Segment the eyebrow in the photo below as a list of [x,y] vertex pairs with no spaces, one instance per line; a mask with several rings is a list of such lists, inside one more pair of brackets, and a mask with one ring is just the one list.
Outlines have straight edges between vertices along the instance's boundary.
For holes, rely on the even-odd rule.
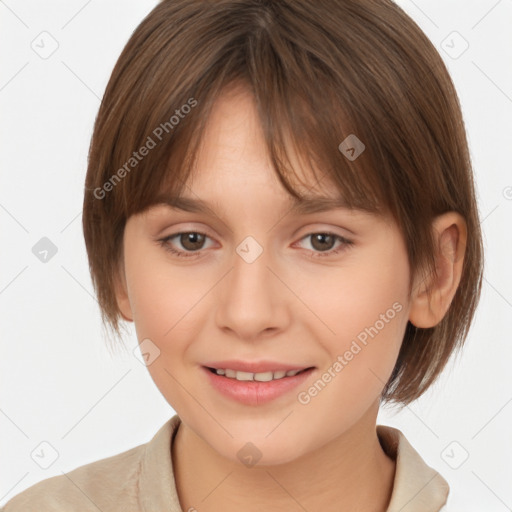
[[[335,209],[350,209],[343,198],[314,197],[314,198],[294,199],[289,211],[291,214],[305,215],[315,213],[323,212]],[[173,209],[177,209],[193,213],[203,213],[217,216],[217,214],[209,203],[204,200],[181,196],[177,197],[165,196],[159,196],[153,201],[151,206],[164,205]]]

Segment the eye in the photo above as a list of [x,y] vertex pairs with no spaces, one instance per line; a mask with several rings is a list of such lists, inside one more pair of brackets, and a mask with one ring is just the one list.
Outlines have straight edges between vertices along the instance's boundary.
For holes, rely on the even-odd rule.
[[[190,257],[199,256],[196,253],[205,248],[204,246],[205,240],[210,238],[205,233],[191,231],[193,232],[179,232],[159,240],[158,241],[164,249],[179,257]],[[184,250],[174,248],[172,242],[175,238]]]
[[[337,254],[353,245],[353,241],[336,234],[328,232],[319,232],[315,233],[311,233],[302,238],[301,241],[310,239],[310,245],[312,248],[312,252],[311,257],[319,257],[332,256]],[[340,242],[336,249],[335,247],[336,242]]]
[[[192,231],[188,232],[179,232],[168,236],[158,241],[165,250],[179,257],[196,257],[200,255],[201,250],[206,248],[205,243],[210,237],[204,233]],[[302,238],[300,242],[304,240],[310,239],[311,253],[311,257],[323,257],[335,255],[353,245],[353,241],[339,235],[328,232],[319,232],[315,233],[311,233]],[[176,248],[175,244],[179,244],[182,248]],[[335,249],[336,242],[340,243]]]

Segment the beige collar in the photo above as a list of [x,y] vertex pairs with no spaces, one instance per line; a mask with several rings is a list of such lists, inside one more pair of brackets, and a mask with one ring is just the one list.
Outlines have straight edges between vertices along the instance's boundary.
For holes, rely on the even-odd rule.
[[[438,512],[445,503],[449,492],[448,484],[439,473],[427,465],[399,430],[388,426],[377,425],[377,433],[383,448],[390,457],[396,459],[396,469],[392,496],[387,512]],[[171,453],[172,441],[181,421],[177,414],[165,423],[146,446],[142,461],[140,480],[139,499],[142,510],[149,512],[156,510],[167,510],[173,512],[181,512],[173,471]]]
[[448,484],[440,474],[425,463],[419,454],[411,445],[400,430],[389,426],[377,425],[377,433],[384,451],[392,458],[396,460],[396,467],[393,491],[387,512],[439,512],[447,500],[449,489]]

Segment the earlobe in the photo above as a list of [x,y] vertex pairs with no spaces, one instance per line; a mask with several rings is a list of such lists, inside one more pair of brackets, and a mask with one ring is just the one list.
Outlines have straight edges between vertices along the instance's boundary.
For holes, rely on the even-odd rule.
[[444,317],[448,310],[459,285],[462,273],[467,237],[466,223],[463,217],[455,212],[448,212],[437,217],[434,221],[432,226],[437,249],[436,258],[436,267],[437,275],[424,276],[413,288],[409,318],[412,324],[421,328],[430,328],[438,324]]

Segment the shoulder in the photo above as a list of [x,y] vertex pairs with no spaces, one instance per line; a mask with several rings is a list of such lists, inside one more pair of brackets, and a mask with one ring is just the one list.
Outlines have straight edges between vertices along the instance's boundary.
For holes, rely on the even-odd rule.
[[110,512],[122,510],[133,512],[141,510],[180,510],[174,478],[171,455],[171,443],[181,421],[177,413],[163,425],[150,441],[116,455],[81,466],[69,472],[42,481],[30,487],[13,498],[2,508],[0,512],[76,512]]
[[1,512],[35,511],[44,512],[99,511],[106,512],[121,509],[136,510],[137,490],[138,477],[142,458],[146,445],[144,444],[119,454],[84,465],[66,473],[46,479],[30,487],[11,499],[1,510]]

